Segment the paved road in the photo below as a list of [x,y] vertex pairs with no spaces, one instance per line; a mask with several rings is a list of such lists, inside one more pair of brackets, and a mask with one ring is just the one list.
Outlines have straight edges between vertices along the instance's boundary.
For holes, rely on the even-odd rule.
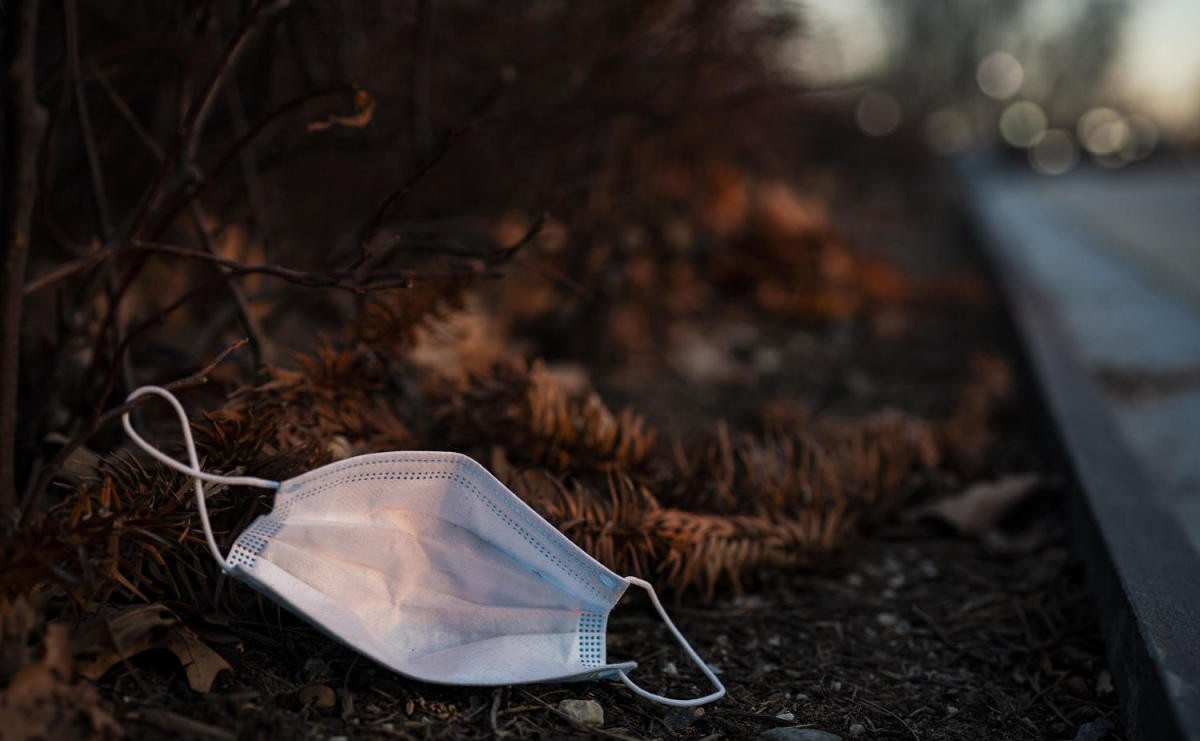
[[1200,308],[1200,173],[1176,168],[1119,172],[1095,171],[1058,178],[1043,178],[1035,190],[1083,229],[1096,233],[1102,246],[1109,248],[1137,269],[1146,273],[1150,281],[1170,289]]
[[1148,471],[1158,478],[1195,544],[1200,550],[1200,176],[1181,167],[1128,172],[1085,171],[1052,179],[974,161],[965,167],[986,225],[1005,233],[1005,248],[1032,278],[1036,288],[1048,298],[1085,368],[1093,375],[1119,428]]

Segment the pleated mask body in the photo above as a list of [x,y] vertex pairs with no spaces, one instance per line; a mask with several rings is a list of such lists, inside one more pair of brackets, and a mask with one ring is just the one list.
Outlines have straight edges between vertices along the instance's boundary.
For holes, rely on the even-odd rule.
[[637,664],[606,665],[605,637],[608,614],[629,585],[578,548],[473,460],[457,453],[375,453],[338,462],[281,483],[272,513],[260,517],[237,539],[228,556],[229,573],[263,591],[377,661],[407,675],[432,682],[473,685],[611,678]]

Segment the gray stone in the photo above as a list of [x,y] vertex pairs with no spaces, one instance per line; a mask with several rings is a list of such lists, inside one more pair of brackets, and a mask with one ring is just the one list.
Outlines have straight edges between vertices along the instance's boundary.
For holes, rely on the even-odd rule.
[[593,700],[565,699],[558,704],[558,709],[565,715],[577,722],[589,726],[600,727],[604,725],[605,720],[604,711],[601,705]]

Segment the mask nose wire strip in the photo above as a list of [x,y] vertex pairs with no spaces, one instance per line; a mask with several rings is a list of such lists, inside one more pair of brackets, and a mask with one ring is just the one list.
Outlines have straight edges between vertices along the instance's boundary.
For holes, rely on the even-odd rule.
[[670,706],[687,707],[702,705],[719,699],[726,694],[726,689],[709,666],[702,660],[671,620],[650,583],[636,577],[629,576],[624,579],[630,584],[638,586],[647,592],[654,606],[669,629],[685,652],[717,690],[712,693],[699,698],[691,699],[680,699],[670,698],[647,691],[633,682],[624,671],[618,671],[619,679],[634,693],[646,699]]
[[228,566],[215,541],[208,515],[204,493],[201,481],[237,486],[250,486],[278,490],[279,482],[255,477],[241,476],[224,476],[207,473],[201,470],[195,444],[186,412],[175,396],[167,389],[157,386],[143,386],[133,391],[127,398],[127,402],[146,395],[156,395],[168,401],[173,408],[180,422],[190,467],[163,453],[144,439],[132,428],[129,411],[122,415],[122,424],[129,437],[148,454],[165,465],[193,477],[198,510],[204,532],[210,551],[223,570],[227,570]]

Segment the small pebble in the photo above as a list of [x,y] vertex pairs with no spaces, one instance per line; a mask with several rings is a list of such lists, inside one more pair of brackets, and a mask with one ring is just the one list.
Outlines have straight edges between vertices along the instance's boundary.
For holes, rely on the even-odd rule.
[[601,705],[593,700],[565,699],[558,704],[558,709],[573,720],[584,725],[599,727],[604,725],[604,711]]
[[787,727],[770,729],[759,734],[756,738],[760,741],[843,741],[841,736],[827,731],[810,728]]
[[866,731],[865,725],[858,723],[852,723],[848,729],[849,735],[856,738],[862,736]]
[[667,661],[662,670],[664,675],[671,676],[678,676],[679,672],[677,667],[673,662]]
[[884,612],[886,613],[881,613],[876,616],[876,622],[883,627],[893,627],[899,622],[899,618],[894,614]]
[[831,690],[836,692],[842,690],[842,682],[839,680],[832,680],[829,685]]
[[298,699],[302,705],[309,706],[320,709],[326,709],[334,707],[336,700],[336,695],[333,689],[325,685],[310,685],[300,689],[297,695]]
[[946,705],[946,713],[947,717],[953,717],[959,713],[959,709],[955,706],[951,705]]
[[795,714],[789,711],[784,711],[779,713],[775,716],[777,719],[782,720],[787,722],[791,722],[795,720]]
[[1082,724],[1075,735],[1074,741],[1100,741],[1106,737],[1114,728],[1114,724],[1106,718],[1100,718],[1094,721]]

